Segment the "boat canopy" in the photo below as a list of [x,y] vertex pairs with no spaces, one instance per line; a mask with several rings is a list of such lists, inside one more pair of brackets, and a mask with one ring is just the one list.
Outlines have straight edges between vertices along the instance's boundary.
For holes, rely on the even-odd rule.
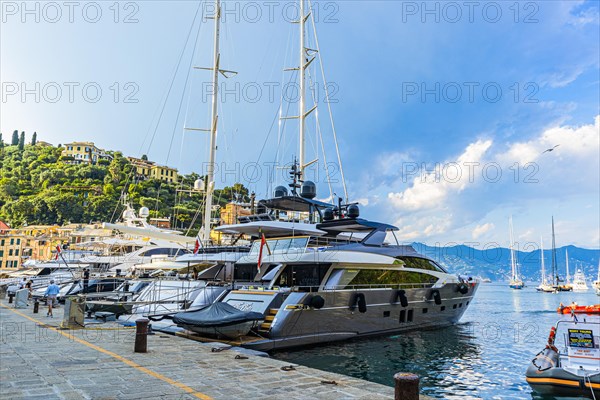
[[248,312],[242,311],[225,302],[216,302],[207,307],[197,311],[179,313],[174,315],[173,320],[176,324],[185,326],[206,327],[215,327],[226,326],[246,322],[264,320],[263,314],[256,312]]
[[214,229],[222,233],[244,234],[259,238],[263,233],[266,237],[279,236],[307,235],[312,236],[321,236],[326,234],[325,230],[318,229],[315,224],[304,223],[284,221],[254,221],[252,222],[220,226]]

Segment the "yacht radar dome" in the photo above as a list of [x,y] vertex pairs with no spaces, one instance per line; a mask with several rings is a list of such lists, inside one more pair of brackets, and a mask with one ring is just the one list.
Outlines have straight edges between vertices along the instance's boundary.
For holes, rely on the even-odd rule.
[[316,186],[314,182],[310,181],[305,181],[302,185],[300,189],[300,196],[304,198],[311,199],[312,199],[316,197]]
[[132,219],[135,218],[135,214],[134,210],[128,208],[123,212],[122,216],[123,220],[127,221]]
[[147,218],[150,214],[149,209],[146,207],[141,207],[139,211],[139,216],[142,218]]
[[282,197],[287,196],[288,192],[286,187],[282,186],[277,186],[274,191],[274,197],[279,198],[277,197]]
[[330,221],[334,219],[334,211],[332,208],[328,208],[323,211],[323,220],[326,221]]
[[194,190],[199,191],[204,191],[205,189],[205,184],[203,180],[201,179],[197,179],[194,183]]
[[360,214],[359,208],[356,204],[352,204],[348,206],[347,211],[347,216],[350,218],[354,219],[358,218]]

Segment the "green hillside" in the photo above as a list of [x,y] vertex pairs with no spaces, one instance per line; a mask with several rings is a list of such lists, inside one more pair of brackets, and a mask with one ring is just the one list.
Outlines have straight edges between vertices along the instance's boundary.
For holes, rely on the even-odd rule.
[[[62,147],[54,147],[19,143],[12,145],[3,142],[0,135],[0,218],[15,228],[23,225],[81,223],[114,221],[122,210],[119,200],[122,192],[127,193],[129,201],[136,209],[143,206],[150,208],[152,217],[170,217],[174,227],[187,229],[203,202],[203,194],[180,192],[176,198],[176,189],[190,189],[197,178],[198,174],[180,175],[179,183],[169,183],[153,179],[135,180],[131,174],[132,166],[121,152],[109,152],[114,158],[111,163],[103,159],[97,165],[85,164],[73,165],[65,163],[61,158]],[[249,193],[243,185],[238,184],[215,191],[215,203],[223,205],[230,201],[234,193],[245,196]],[[201,226],[202,214],[196,218],[193,231]]]

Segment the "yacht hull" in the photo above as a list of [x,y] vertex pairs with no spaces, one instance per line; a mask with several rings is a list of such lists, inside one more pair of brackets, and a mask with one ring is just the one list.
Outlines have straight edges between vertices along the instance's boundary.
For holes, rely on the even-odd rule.
[[526,374],[526,380],[533,390],[543,395],[562,396],[584,396],[592,398],[592,389],[595,396],[600,395],[600,374],[592,375],[588,377],[573,374],[560,367],[551,368],[544,371],[539,371],[532,363],[528,368]]
[[[440,328],[455,324],[465,312],[477,289],[477,283],[469,284],[469,291],[464,294],[456,290],[457,284],[448,284],[441,288],[404,289],[408,304],[404,306],[394,298],[394,289],[374,289],[339,291],[326,291],[311,293],[290,295],[277,312],[268,333],[261,333],[267,338],[246,343],[242,346],[263,351],[267,351],[318,344],[363,337],[394,334],[414,330]],[[349,306],[357,294],[363,294],[366,302],[366,310],[353,309]],[[319,309],[302,305],[310,302],[311,297],[322,296],[325,305]],[[432,296],[432,291],[439,291],[439,305]]]

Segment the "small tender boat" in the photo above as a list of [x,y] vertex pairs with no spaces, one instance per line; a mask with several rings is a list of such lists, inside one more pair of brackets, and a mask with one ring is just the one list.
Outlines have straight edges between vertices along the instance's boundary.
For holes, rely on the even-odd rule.
[[[600,393],[600,321],[596,320],[592,322],[580,322],[575,318],[571,321],[560,321],[551,329],[546,348],[536,355],[530,364],[526,372],[526,380],[533,390],[541,394],[556,396],[583,396],[596,398]],[[555,344],[555,338],[557,337],[564,337],[564,348],[560,351]]]
[[264,318],[263,314],[251,311],[242,311],[225,302],[216,302],[205,308],[195,311],[178,313],[173,316],[173,322],[186,329],[198,333],[225,337],[235,339],[248,334],[252,328],[256,327]]
[[600,314],[600,304],[585,306],[580,306],[574,303],[569,306],[564,306],[561,304],[557,311],[558,313],[563,314]]

